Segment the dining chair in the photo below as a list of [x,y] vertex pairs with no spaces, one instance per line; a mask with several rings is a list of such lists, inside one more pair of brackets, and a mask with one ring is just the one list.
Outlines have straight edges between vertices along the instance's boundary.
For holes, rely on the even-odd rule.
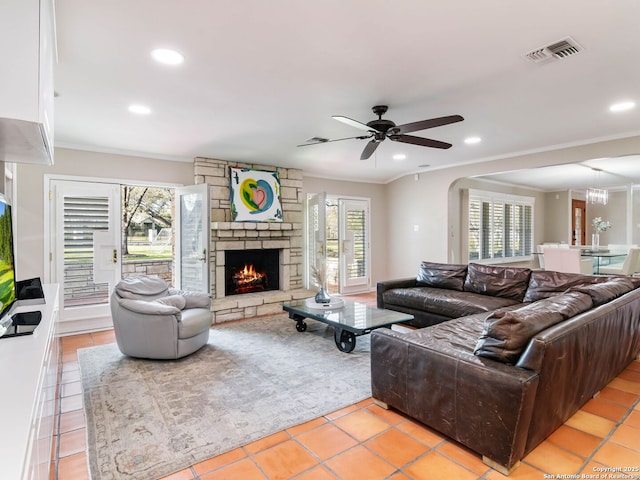
[[582,258],[580,249],[572,248],[544,247],[543,252],[545,270],[555,271],[567,273],[577,273],[589,275],[593,275],[593,262],[591,258],[586,259]]
[[604,274],[608,274],[631,275],[637,272],[640,272],[640,247],[630,247],[623,263],[619,264],[600,266],[599,273]]

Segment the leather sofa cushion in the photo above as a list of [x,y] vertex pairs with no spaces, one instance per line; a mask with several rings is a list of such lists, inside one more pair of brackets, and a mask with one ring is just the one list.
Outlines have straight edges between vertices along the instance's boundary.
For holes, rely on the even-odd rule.
[[609,278],[607,282],[590,285],[571,287],[569,291],[585,293],[589,295],[592,299],[594,306],[598,306],[608,302],[634,289],[634,284],[630,279],[623,277],[616,277],[612,278]]
[[589,309],[592,305],[591,297],[581,292],[569,292],[539,301],[513,311],[495,311],[488,315],[484,322],[484,328],[476,344],[474,351],[476,355],[496,360],[508,364],[515,365],[527,344],[533,336],[543,330]]
[[562,293],[574,286],[581,286],[606,282],[609,277],[601,276],[594,276],[553,271],[547,271],[542,270],[538,271],[532,271],[528,287],[524,299],[525,302],[532,302],[555,295]]
[[468,267],[467,275],[464,286],[465,292],[472,292],[485,295],[507,298],[522,302],[529,283],[531,270],[527,268],[493,266],[470,263]]
[[417,277],[417,285],[462,291],[467,273],[467,265],[453,264],[447,264],[422,261]]
[[394,305],[422,311],[451,318],[455,318],[476,313],[487,312],[503,307],[520,303],[512,299],[439,288],[427,287],[413,287],[409,288],[396,288],[385,291],[382,295],[385,307],[392,309]]

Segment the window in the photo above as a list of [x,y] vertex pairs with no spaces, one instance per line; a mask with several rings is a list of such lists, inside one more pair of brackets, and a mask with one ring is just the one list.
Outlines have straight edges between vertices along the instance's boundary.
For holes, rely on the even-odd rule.
[[533,230],[534,198],[474,190],[469,190],[468,227],[468,244],[469,260],[500,259],[511,259],[531,255],[533,251]]

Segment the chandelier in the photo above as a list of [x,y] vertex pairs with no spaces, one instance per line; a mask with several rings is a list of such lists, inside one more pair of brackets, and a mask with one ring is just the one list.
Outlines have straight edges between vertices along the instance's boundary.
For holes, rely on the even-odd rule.
[[606,205],[608,202],[608,191],[603,189],[595,188],[588,188],[586,192],[586,198],[588,203],[595,204]]
[[[608,191],[601,188],[597,188],[589,187],[586,191],[586,199],[588,203],[593,204],[606,205],[608,202]],[[596,184],[599,184],[600,175],[601,169],[597,168],[592,168],[593,171],[596,172],[597,178]]]

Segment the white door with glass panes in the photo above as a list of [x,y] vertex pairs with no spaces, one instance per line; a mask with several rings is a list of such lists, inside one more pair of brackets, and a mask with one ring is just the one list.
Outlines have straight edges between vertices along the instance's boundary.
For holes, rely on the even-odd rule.
[[320,193],[318,194],[312,194],[307,197],[306,216],[307,270],[307,288],[312,289],[317,288],[314,284],[314,269],[322,270],[326,279],[326,229],[325,225],[326,221],[326,193]]
[[60,321],[85,321],[93,319],[110,319],[109,296],[114,285],[121,279],[121,225],[120,186],[116,184],[59,180],[50,180],[52,204],[50,219],[52,228],[51,243],[51,282],[60,284]]
[[[346,294],[369,290],[370,278],[370,250],[369,199],[349,198],[323,194],[309,195],[307,203],[307,263],[309,272],[312,266],[324,265],[327,288],[330,294]],[[309,288],[314,288],[313,283],[309,281]]]
[[210,293],[209,260],[210,219],[209,212],[209,185],[205,183],[176,189],[176,195],[175,222],[178,232],[176,236],[176,287],[185,290]]
[[369,262],[369,200],[357,199],[339,199],[340,241],[340,261],[341,293],[352,293],[368,290],[370,281]]

